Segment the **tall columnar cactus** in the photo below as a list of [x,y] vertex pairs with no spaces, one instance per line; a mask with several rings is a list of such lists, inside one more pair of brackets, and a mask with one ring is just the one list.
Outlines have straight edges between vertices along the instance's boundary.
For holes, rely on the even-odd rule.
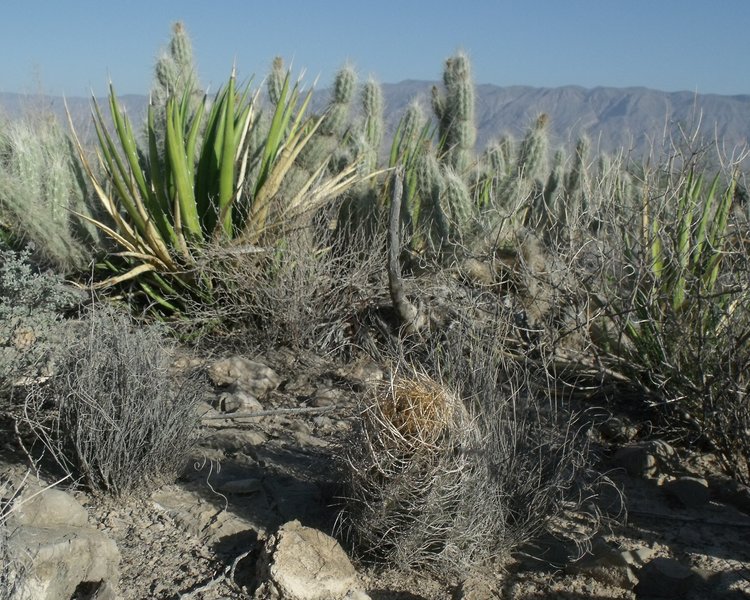
[[512,162],[511,157],[513,142],[512,138],[504,137],[499,140],[490,144],[485,150],[478,162],[472,178],[472,185],[477,204],[480,209],[487,209],[498,204],[496,198],[503,184],[510,175]]
[[336,75],[329,100],[319,128],[309,142],[298,160],[298,165],[305,170],[308,165],[318,165],[326,157],[331,157],[330,169],[334,172],[341,170],[351,159],[350,139],[346,139],[348,135],[349,115],[352,101],[355,94],[357,80],[355,70],[347,64]]
[[588,157],[590,144],[587,136],[582,136],[577,142],[570,171],[566,175],[564,180],[566,221],[569,226],[573,227],[589,210],[587,193],[589,189]]
[[421,104],[417,101],[413,101],[408,107],[400,121],[392,141],[388,165],[391,169],[403,164],[404,170],[403,177],[398,179],[399,184],[403,186],[403,193],[399,195],[402,203],[401,213],[403,221],[408,223],[416,221],[420,208],[419,179],[418,175],[421,158],[429,144],[429,131],[430,127]]
[[474,87],[471,77],[471,67],[468,57],[462,52],[446,60],[443,77],[444,93],[433,87],[432,94],[433,109],[438,120],[440,141],[440,151],[445,155],[447,163],[460,173],[464,173],[469,167],[476,138],[476,131],[474,111]]
[[286,75],[283,58],[277,55],[273,60],[271,70],[267,79],[267,90],[269,99],[272,105],[274,106],[278,105],[282,92]]
[[511,162],[511,156],[513,144],[513,140],[508,137],[504,137],[496,142],[488,146],[483,157],[483,161],[492,172],[494,177],[501,178],[506,177],[509,173]]
[[411,198],[407,208],[413,228],[413,235],[412,246],[419,250],[428,250],[435,251],[440,249],[441,242],[448,239],[449,233],[449,222],[441,206],[441,197],[443,193],[444,183],[439,162],[432,151],[425,151],[420,154],[415,164],[416,172],[416,194]]
[[565,164],[566,157],[564,150],[557,150],[554,155],[552,167],[547,179],[543,192],[538,198],[529,216],[528,225],[541,233],[547,243],[552,244],[557,243],[561,229],[564,225],[564,196]]
[[[191,113],[195,112],[202,101],[203,93],[200,89],[200,85],[193,57],[192,43],[182,22],[175,22],[172,28],[172,36],[166,49],[162,52],[157,61],[154,70],[154,78],[150,95],[150,103],[153,108],[157,147],[163,149],[166,127],[166,109],[167,99],[171,96],[177,98],[190,97],[189,109]],[[162,149],[162,158],[165,153]]]
[[548,119],[544,114],[537,118],[521,143],[513,166],[505,179],[500,182],[497,192],[493,198],[496,211],[496,225],[515,229],[537,219],[530,213],[543,200],[542,196],[549,174],[547,163],[548,141],[546,130]]
[[548,173],[547,160],[547,154],[549,145],[547,131],[549,119],[546,114],[541,114],[536,120],[533,126],[529,131],[522,142],[519,150],[516,162],[516,174],[520,177],[530,180],[544,181]]
[[351,105],[355,94],[357,83],[357,78],[356,73],[350,65],[345,65],[336,75],[332,89],[331,96],[327,108],[325,117],[320,129],[321,134],[331,136],[342,137],[346,129]]
[[151,91],[152,99],[155,106],[165,105],[167,97],[172,95],[181,99],[187,89],[196,92],[196,97],[200,86],[194,61],[191,41],[182,23],[177,21],[172,28],[172,36],[166,50],[160,55],[155,66],[154,80]]
[[[362,87],[360,95],[362,118],[350,137],[353,155],[359,160],[359,171],[365,178],[377,170],[384,129],[384,105],[381,86],[371,78]],[[377,215],[383,204],[384,197],[388,190],[381,194],[377,178],[372,177],[362,181],[353,192],[342,204],[339,221],[348,231],[366,231],[373,235],[378,225]]]
[[473,203],[469,188],[465,180],[450,165],[443,168],[444,193],[441,202],[441,206],[446,215],[449,225],[449,242],[458,242],[468,230],[473,210]]
[[362,150],[363,160],[363,172],[368,173],[374,171],[377,166],[378,157],[383,137],[384,123],[384,104],[381,86],[371,78],[363,86],[361,97],[362,109],[364,118],[362,135],[363,146]]

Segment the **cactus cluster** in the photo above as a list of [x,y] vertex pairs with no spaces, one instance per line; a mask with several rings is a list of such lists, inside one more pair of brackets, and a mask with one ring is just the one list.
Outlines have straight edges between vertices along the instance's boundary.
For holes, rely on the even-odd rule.
[[462,52],[446,60],[443,77],[445,90],[443,94],[436,86],[432,90],[432,105],[439,124],[439,151],[445,155],[445,162],[462,175],[469,168],[476,139],[476,130],[474,112],[474,87],[471,77],[471,69],[468,57]]
[[363,86],[361,94],[361,102],[363,118],[362,123],[361,145],[362,167],[363,172],[368,173],[372,172],[376,169],[383,138],[384,128],[384,102],[381,86],[371,77]]
[[[162,51],[154,67],[154,77],[150,94],[150,104],[153,108],[157,148],[161,148],[162,160],[164,160],[164,143],[166,128],[166,105],[169,98],[189,98],[189,109],[191,114],[195,113],[202,101],[204,93],[201,88],[193,55],[192,43],[183,23],[178,21],[172,25],[172,35],[167,48]],[[145,131],[148,131],[148,124],[145,124]],[[143,153],[148,154],[144,149]]]
[[154,80],[151,92],[152,99],[156,105],[164,104],[169,94],[180,98],[187,90],[196,91],[200,88],[193,56],[192,43],[182,22],[175,22],[172,27],[172,34],[169,44],[157,60],[154,71]]

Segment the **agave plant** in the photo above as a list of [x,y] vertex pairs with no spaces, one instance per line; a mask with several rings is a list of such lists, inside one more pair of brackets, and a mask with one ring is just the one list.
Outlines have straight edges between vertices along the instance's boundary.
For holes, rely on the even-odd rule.
[[109,105],[113,128],[111,133],[99,104],[94,100],[94,120],[99,143],[97,153],[105,178],[101,181],[74,133],[76,147],[96,195],[111,222],[85,217],[114,241],[119,250],[103,265],[111,275],[95,285],[102,288],[133,282],[164,310],[177,311],[184,296],[210,295],[211,281],[201,281],[195,268],[202,246],[218,242],[235,246],[267,243],[284,231],[284,227],[326,204],[357,182],[356,163],[334,175],[325,173],[329,157],[324,157],[292,198],[281,198],[278,191],[296,159],[322,122],[306,114],[312,91],[302,94],[300,81],[293,84],[288,70],[267,128],[261,119],[257,92],[251,94],[250,83],[238,89],[234,70],[227,84],[219,90],[210,106],[206,98],[192,111],[188,92],[179,99],[173,95],[165,99],[166,131],[160,137],[155,118],[156,108],[152,100],[148,112],[148,150],[140,154],[130,121],[123,112],[114,89],[110,84]]

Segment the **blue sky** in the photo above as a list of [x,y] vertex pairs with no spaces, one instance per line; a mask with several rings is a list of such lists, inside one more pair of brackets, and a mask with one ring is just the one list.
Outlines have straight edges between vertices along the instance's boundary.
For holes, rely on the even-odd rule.
[[3,0],[0,9],[0,92],[43,92],[73,96],[104,93],[110,76],[119,93],[146,93],[151,82],[153,64],[160,48],[168,42],[171,22],[182,20],[191,36],[202,83],[214,89],[225,80],[235,59],[241,76],[264,75],[276,54],[294,62],[295,69],[305,68],[311,82],[318,75],[322,87],[329,83],[338,67],[349,60],[363,77],[373,74],[380,82],[397,82],[406,79],[439,79],[444,59],[461,48],[472,58],[475,82],[502,85],[558,86],[572,84],[585,86],[644,86],[667,91],[687,90],[705,93],[750,94],[750,0],[452,0],[381,0],[377,2],[326,0],[257,1],[253,0],[178,1],[168,0],[24,0]]

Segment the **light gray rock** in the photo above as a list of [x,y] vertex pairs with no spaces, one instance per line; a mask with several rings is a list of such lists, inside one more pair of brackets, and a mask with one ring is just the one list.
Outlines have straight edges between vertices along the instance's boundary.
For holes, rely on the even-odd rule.
[[230,538],[250,538],[266,534],[261,522],[271,517],[265,496],[260,492],[248,496],[256,501],[252,508],[253,518],[258,517],[258,523],[239,516],[231,511],[220,508],[209,502],[198,493],[173,486],[165,486],[151,494],[152,506],[167,515],[189,533],[198,537],[206,543],[217,545]]
[[238,389],[234,391],[221,394],[219,398],[219,408],[223,413],[246,412],[254,412],[262,410],[263,406],[254,395],[243,390]]
[[336,540],[318,530],[302,526],[299,521],[295,520],[282,525],[276,533],[267,540],[257,562],[257,575],[261,584],[254,596],[259,599],[288,600],[340,600],[344,598],[367,598],[358,591],[357,574],[348,557]]
[[36,527],[54,527],[59,526],[88,527],[88,515],[85,509],[69,494],[61,490],[52,488],[39,491],[33,487],[29,487],[24,492],[15,502],[12,514],[11,524]]
[[20,526],[11,530],[7,545],[14,571],[13,575],[16,585],[10,600],[51,600],[70,599],[81,584],[89,583],[91,589],[96,590],[95,598],[117,599],[116,587],[119,577],[120,554],[114,541],[101,532],[87,527],[44,527]]
[[269,391],[277,388],[281,380],[278,374],[265,364],[239,356],[234,356],[219,360],[210,365],[207,370],[211,381],[218,386],[227,386],[234,385],[233,392],[241,390],[259,399]]

